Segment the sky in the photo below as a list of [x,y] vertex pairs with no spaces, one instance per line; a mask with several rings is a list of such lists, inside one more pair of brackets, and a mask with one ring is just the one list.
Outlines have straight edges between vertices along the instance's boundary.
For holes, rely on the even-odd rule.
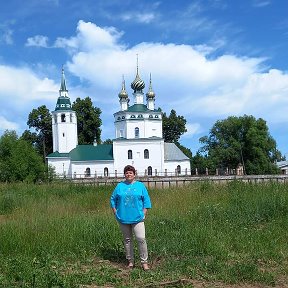
[[126,87],[131,103],[133,102],[132,90],[129,86],[136,76],[137,54],[140,78],[146,83],[144,93],[148,91],[150,72],[153,89],[156,95],[155,106],[161,108],[167,115],[173,109],[187,120],[187,132],[181,136],[180,143],[190,149],[194,155],[201,146],[200,137],[209,135],[209,131],[217,120],[223,120],[230,116],[253,115],[256,119],[263,118],[266,122],[270,132],[282,154],[288,157],[288,0],[165,0],[160,1],[148,0],[40,0],[9,0],[0,8],[0,136],[6,130],[15,130],[19,137],[27,127],[28,113],[44,104],[50,111],[54,110],[59,93],[62,66],[65,71],[66,82],[72,104],[78,96],[82,99],[88,96],[92,99],[93,105],[101,109],[102,129],[101,137],[103,141],[115,137],[113,113],[120,110],[118,94],[121,90],[123,74],[126,83]]

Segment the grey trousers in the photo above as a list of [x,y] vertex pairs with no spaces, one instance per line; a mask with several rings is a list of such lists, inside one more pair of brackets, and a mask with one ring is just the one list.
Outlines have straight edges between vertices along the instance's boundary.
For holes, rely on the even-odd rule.
[[147,263],[148,257],[147,243],[145,237],[145,227],[144,222],[138,222],[140,223],[132,224],[125,224],[119,223],[121,231],[122,231],[124,242],[124,246],[126,255],[126,259],[130,262],[134,263],[134,258],[133,239],[133,231],[138,244],[138,248],[140,256],[141,263]]

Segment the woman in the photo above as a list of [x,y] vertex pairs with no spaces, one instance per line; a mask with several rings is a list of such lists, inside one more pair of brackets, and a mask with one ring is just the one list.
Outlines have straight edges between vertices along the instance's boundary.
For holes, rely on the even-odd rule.
[[138,247],[143,270],[149,270],[148,261],[148,254],[147,245],[145,237],[145,229],[144,220],[147,213],[147,209],[151,208],[151,201],[147,189],[143,183],[135,180],[135,168],[128,164],[124,169],[125,181],[118,183],[112,194],[110,201],[112,210],[118,222],[123,235],[126,258],[128,261],[128,268],[134,268],[133,237],[133,232],[138,243]]

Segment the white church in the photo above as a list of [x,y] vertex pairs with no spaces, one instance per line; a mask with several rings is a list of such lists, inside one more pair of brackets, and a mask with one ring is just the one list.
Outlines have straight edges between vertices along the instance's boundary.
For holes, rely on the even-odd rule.
[[135,79],[131,84],[133,92],[133,105],[129,105],[130,100],[126,91],[124,78],[122,82],[122,89],[119,94],[120,110],[114,114],[115,136],[111,144],[78,145],[77,124],[76,112],[72,110],[63,68],[62,75],[61,84],[55,110],[52,115],[53,152],[47,156],[48,165],[54,167],[55,173],[60,177],[75,178],[98,177],[123,177],[123,170],[126,165],[131,165],[135,167],[138,176],[172,176],[187,175],[191,174],[190,161],[174,143],[166,143],[163,138],[162,131],[162,112],[155,108],[155,94],[152,88],[151,77],[148,91],[146,94],[146,103],[144,103],[144,91],[145,85],[144,81],[140,78],[137,65],[137,71]]

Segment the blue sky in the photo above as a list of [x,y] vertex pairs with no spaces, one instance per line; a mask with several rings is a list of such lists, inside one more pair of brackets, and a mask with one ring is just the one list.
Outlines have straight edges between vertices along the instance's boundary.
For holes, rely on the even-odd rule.
[[136,55],[139,55],[140,76],[146,83],[145,94],[148,90],[149,76],[152,72],[152,82],[156,97],[156,105],[169,114],[172,109],[186,118],[188,132],[181,137],[181,143],[192,150],[194,155],[200,146],[199,138],[208,134],[210,129],[217,120],[225,119],[229,116],[241,116],[245,114],[266,120],[270,133],[277,143],[278,149],[288,157],[288,2],[284,0],[243,0],[239,1],[225,0],[164,0],[160,1],[146,0],[83,0],[79,1],[55,0],[10,0],[0,7],[0,133],[7,129],[16,130],[19,136],[27,128],[26,124],[29,112],[43,104],[53,111],[59,94],[62,64],[64,66],[67,84],[71,101],[88,96],[92,98],[94,105],[102,110],[102,140],[114,137],[113,114],[120,109],[118,94],[121,90],[122,74],[125,78],[127,91],[132,102],[132,91],[129,84],[135,79],[136,65]]

